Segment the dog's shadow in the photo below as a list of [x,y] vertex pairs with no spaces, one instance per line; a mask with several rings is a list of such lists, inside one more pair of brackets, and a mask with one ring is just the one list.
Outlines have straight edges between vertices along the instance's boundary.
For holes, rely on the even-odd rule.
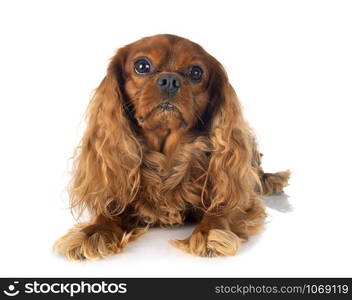
[[294,209],[292,205],[290,203],[288,199],[289,197],[287,194],[283,193],[277,195],[267,196],[263,197],[264,202],[266,206],[270,208],[283,213],[292,212]]
[[[269,208],[277,211],[283,213],[288,213],[293,212],[294,208],[289,201],[289,195],[285,194],[286,193],[282,193],[280,194],[269,196],[264,196],[263,199],[265,206]],[[261,234],[253,236],[252,236],[247,242],[243,244],[243,250],[247,251],[253,247],[261,240],[262,236]],[[270,223],[270,219],[269,221],[266,221],[266,223]]]

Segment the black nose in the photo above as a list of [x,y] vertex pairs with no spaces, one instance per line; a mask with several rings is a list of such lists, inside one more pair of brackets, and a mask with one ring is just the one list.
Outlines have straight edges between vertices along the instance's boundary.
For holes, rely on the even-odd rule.
[[176,76],[169,74],[168,75],[164,75],[160,77],[157,81],[157,85],[161,90],[162,91],[166,93],[170,96],[170,95],[174,95],[180,87],[180,81]]

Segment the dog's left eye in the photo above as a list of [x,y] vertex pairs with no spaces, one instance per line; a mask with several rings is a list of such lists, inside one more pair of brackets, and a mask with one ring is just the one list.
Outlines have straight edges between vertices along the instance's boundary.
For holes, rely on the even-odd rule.
[[188,73],[191,80],[195,82],[199,82],[202,78],[203,72],[202,68],[196,65],[192,65],[189,67],[189,71]]
[[140,58],[136,60],[134,64],[134,69],[136,73],[140,75],[149,73],[151,70],[151,64],[149,60],[145,58]]

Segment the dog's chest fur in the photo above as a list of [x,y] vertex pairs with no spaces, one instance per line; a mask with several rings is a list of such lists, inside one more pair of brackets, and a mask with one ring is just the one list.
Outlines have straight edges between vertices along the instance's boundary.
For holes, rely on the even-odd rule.
[[151,151],[144,153],[143,164],[141,170],[141,190],[140,197],[136,203],[134,208],[136,212],[144,222],[153,225],[165,225],[182,224],[187,210],[193,208],[201,208],[205,206],[208,200],[208,192],[209,182],[207,174],[209,163],[211,147],[209,139],[205,137],[197,137],[193,142],[180,145],[177,151],[171,159],[159,152]]

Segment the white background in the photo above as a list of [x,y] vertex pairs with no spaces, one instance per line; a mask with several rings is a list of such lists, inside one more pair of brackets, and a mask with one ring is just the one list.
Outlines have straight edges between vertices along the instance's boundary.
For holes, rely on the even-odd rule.
[[[0,276],[207,276],[352,276],[351,241],[352,218],[351,165],[352,63],[352,9],[349,1],[137,1],[2,1],[0,5],[0,166],[1,170],[0,229]],[[73,263],[52,253],[52,243],[75,223],[67,208],[68,200],[65,188],[69,177],[69,158],[80,139],[84,126],[83,116],[91,92],[104,76],[109,59],[117,48],[142,37],[158,33],[172,33],[194,40],[223,63],[244,107],[245,115],[258,135],[261,150],[264,154],[264,166],[267,171],[277,171],[290,168],[293,173],[291,184],[286,190],[287,197],[267,199],[269,216],[265,232],[244,245],[238,256],[211,259],[194,257],[168,245],[168,239],[186,237],[193,231],[191,227],[152,230],[139,240],[128,245],[123,253],[101,261]]]

